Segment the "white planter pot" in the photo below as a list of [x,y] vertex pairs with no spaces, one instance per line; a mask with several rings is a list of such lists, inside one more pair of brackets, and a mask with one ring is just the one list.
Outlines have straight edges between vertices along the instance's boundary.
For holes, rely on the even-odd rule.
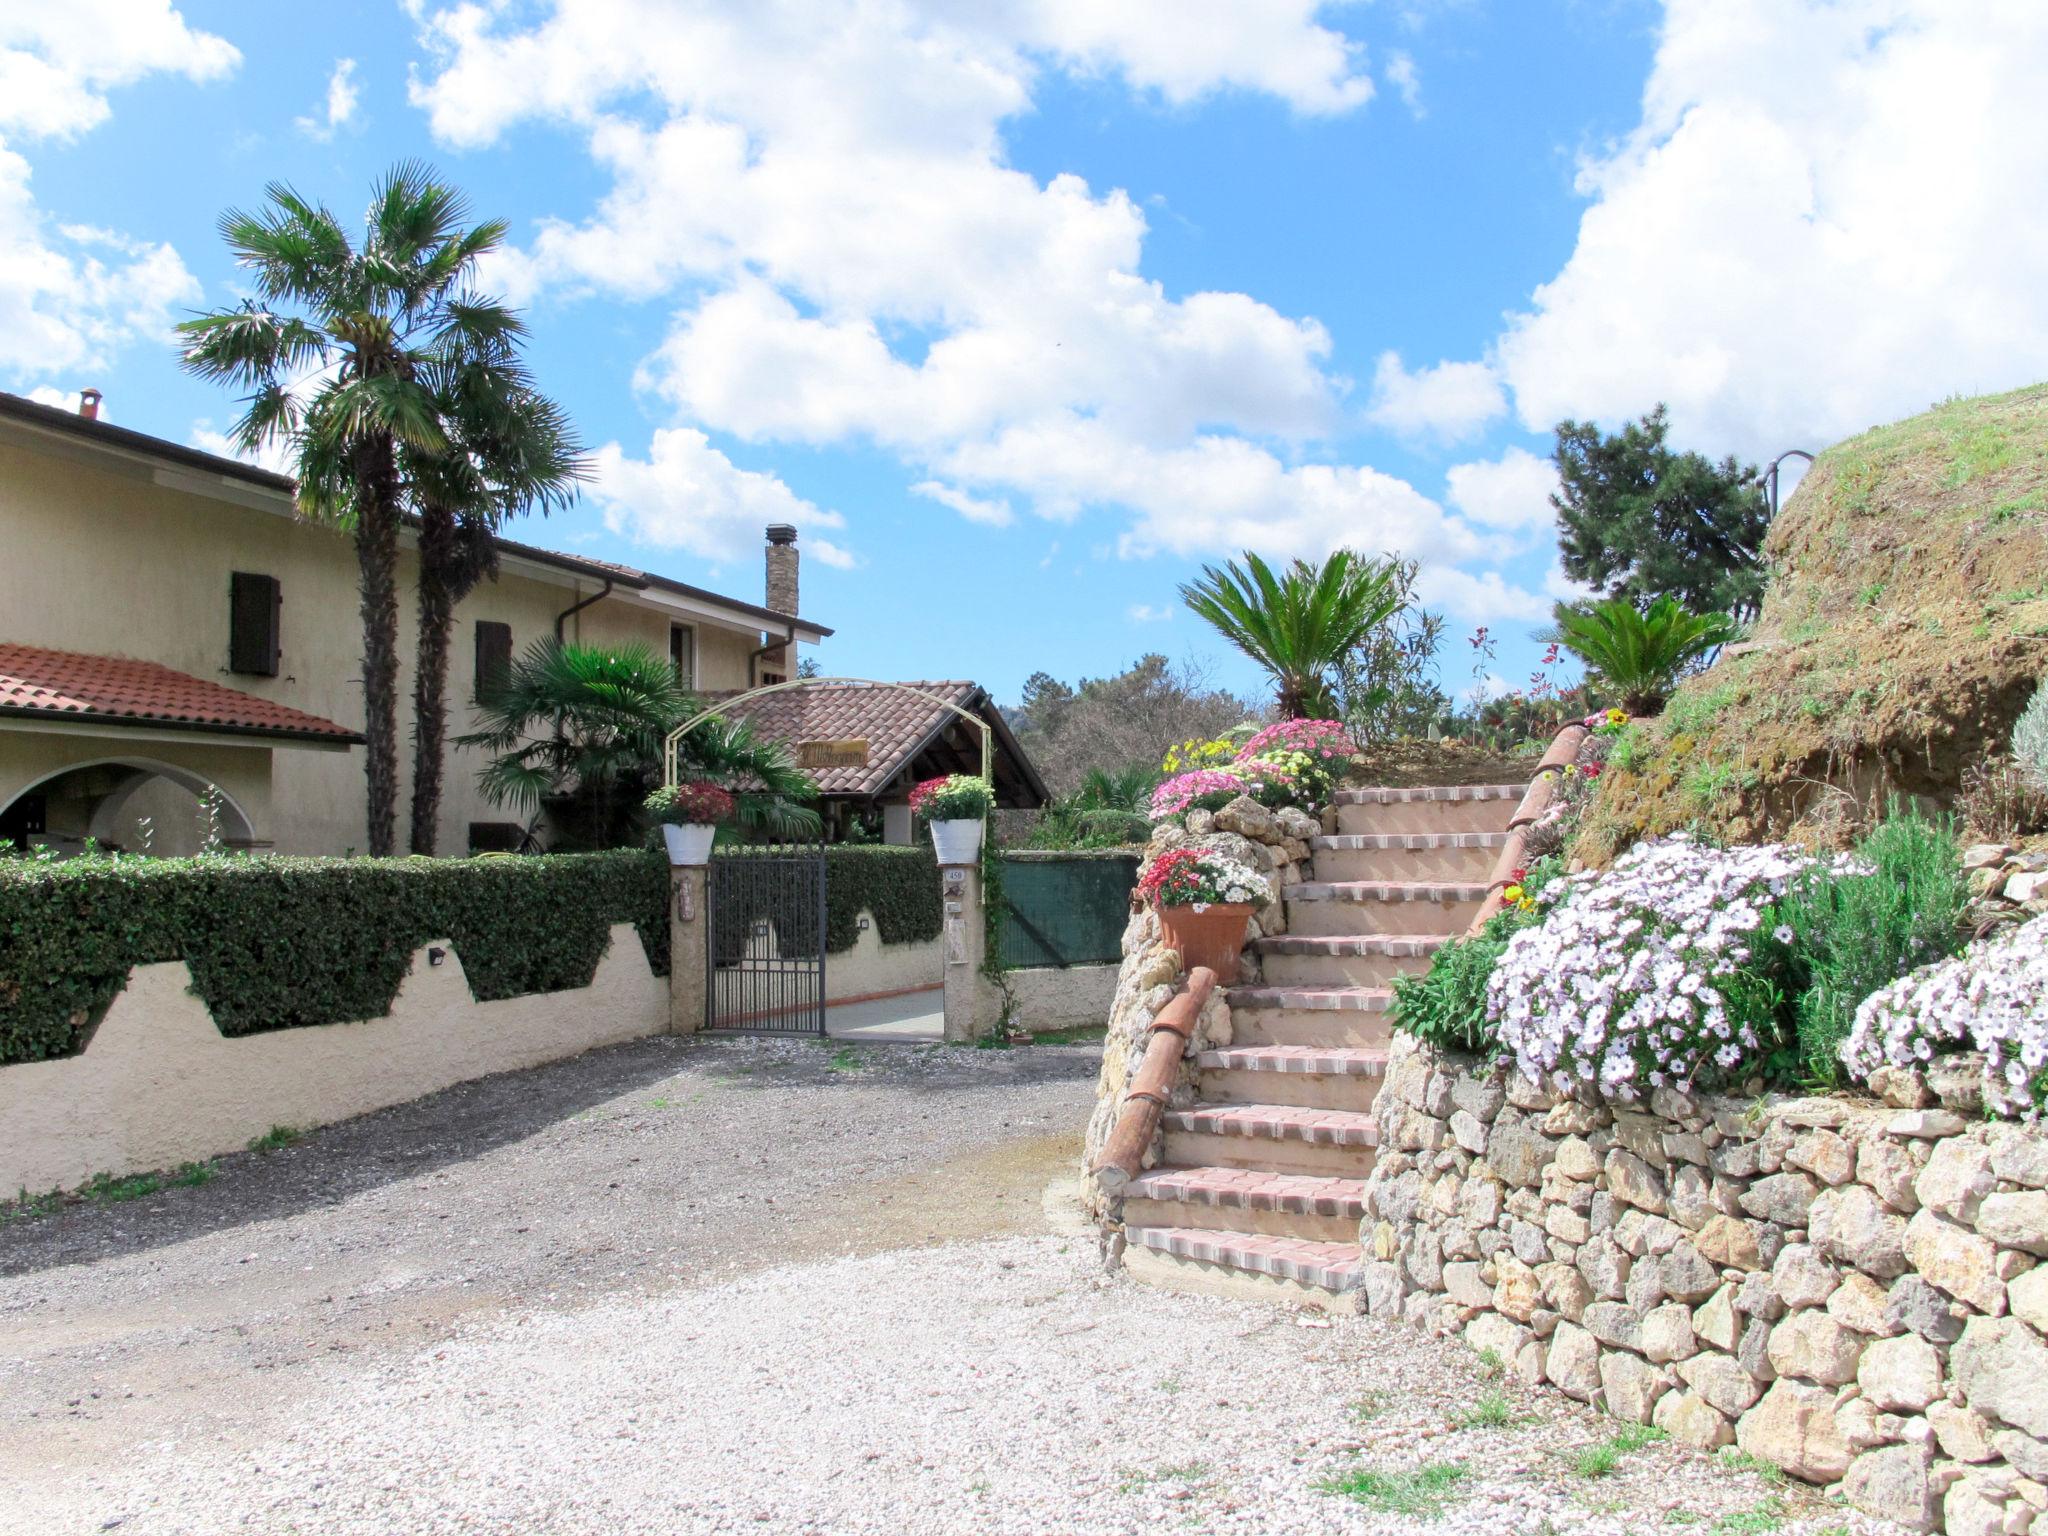
[[932,821],[930,828],[938,862],[942,866],[959,866],[976,864],[979,859],[985,824],[981,818]]
[[670,863],[677,866],[702,866],[708,862],[716,830],[715,826],[707,824],[663,824],[663,832]]

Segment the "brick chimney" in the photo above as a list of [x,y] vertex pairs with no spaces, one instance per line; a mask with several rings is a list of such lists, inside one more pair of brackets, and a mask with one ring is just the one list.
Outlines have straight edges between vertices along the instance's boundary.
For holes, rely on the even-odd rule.
[[[766,585],[765,606],[775,612],[793,617],[799,612],[799,554],[796,547],[797,529],[789,524],[770,524],[766,530]],[[791,664],[787,653],[788,647],[782,646],[770,651],[762,658],[762,669],[789,678]]]
[[81,390],[78,412],[81,416],[89,420],[97,420],[102,399],[102,392],[96,388],[88,387]]

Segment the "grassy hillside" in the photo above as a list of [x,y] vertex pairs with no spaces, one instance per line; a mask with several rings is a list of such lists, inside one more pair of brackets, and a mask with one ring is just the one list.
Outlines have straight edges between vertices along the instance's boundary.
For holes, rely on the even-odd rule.
[[1824,452],[1782,511],[1766,543],[1774,574],[1753,636],[1679,691],[1660,720],[1633,733],[1588,820],[1578,853],[1599,863],[1638,838],[1692,825],[1738,841],[1789,836],[1813,843],[1837,843],[1895,792],[1946,804],[1966,767],[2004,745],[2014,719],[2048,669],[2048,383],[2002,395],[1948,402],[1922,415],[1863,433]]

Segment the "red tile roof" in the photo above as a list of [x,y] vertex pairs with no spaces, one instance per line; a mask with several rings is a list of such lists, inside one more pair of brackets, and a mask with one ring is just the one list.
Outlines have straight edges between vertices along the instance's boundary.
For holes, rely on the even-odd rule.
[[353,743],[363,740],[357,732],[328,720],[147,661],[53,650],[16,644],[0,644],[0,716],[70,719],[120,725],[176,728],[324,742]]
[[[956,722],[960,718],[938,702],[902,690],[917,689],[987,720],[993,729],[999,801],[1032,806],[1044,803],[1045,788],[983,689],[971,681],[910,681],[898,687],[839,683],[817,683],[751,700],[732,712],[765,738],[788,743],[865,739],[869,745],[867,766],[809,769],[824,795],[864,797],[879,794]],[[966,769],[979,771],[979,743],[967,747]]]

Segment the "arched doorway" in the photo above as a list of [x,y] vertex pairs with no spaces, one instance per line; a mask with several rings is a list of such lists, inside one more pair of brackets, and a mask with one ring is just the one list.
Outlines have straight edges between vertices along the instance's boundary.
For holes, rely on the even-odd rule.
[[19,848],[44,847],[64,855],[82,852],[91,842],[111,851],[167,857],[188,856],[210,845],[246,849],[257,840],[251,820],[234,798],[202,776],[168,763],[142,758],[116,758],[69,766],[26,787],[0,810],[0,841]]

